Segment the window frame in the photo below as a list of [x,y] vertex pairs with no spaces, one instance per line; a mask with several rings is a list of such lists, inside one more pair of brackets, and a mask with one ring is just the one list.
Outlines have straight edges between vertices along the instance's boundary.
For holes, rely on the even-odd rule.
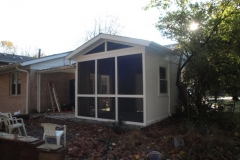
[[[19,72],[13,72],[15,73],[11,73],[10,76],[10,84],[9,82],[10,86],[9,95],[12,96],[17,96],[21,95],[21,73]],[[14,90],[15,93],[13,93],[13,86],[15,83]]]
[[[167,95],[168,93],[168,72],[166,71],[168,71],[167,67],[163,66],[159,66],[158,71],[158,91],[159,89],[158,93],[159,91],[159,96],[162,95]],[[166,92],[161,92],[161,81],[165,81],[166,83]],[[161,68],[165,69],[165,78],[161,78]]]

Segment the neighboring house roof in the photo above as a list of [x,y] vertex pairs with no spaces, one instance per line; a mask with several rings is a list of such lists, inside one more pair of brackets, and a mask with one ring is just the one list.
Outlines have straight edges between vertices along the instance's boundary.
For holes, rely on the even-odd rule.
[[91,46],[96,45],[107,40],[113,41],[121,43],[121,42],[127,44],[132,45],[136,45],[149,47],[164,51],[164,52],[169,54],[173,54],[173,52],[169,49],[163,46],[152,41],[150,41],[139,39],[127,37],[113,35],[105,34],[99,34],[99,35],[93,38],[79,47],[68,55],[67,54],[66,59],[74,59],[78,56],[82,54],[88,50]]
[[35,59],[37,58],[25,56],[12,54],[2,53],[0,53],[0,63],[11,64],[15,63],[22,62],[34,59]]
[[24,59],[22,60],[24,61],[20,61],[16,63],[7,64],[2,66],[0,64],[0,71],[5,71],[7,70],[16,68],[16,66],[26,66],[42,62],[52,60],[57,58],[61,58],[66,56],[67,55],[73,51],[69,51],[67,52],[56,54],[54,54],[52,55],[39,58],[33,58],[28,60]]
[[32,60],[26,61],[21,63],[23,67],[24,66],[29,65],[42,62],[44,61],[48,61],[54,59],[64,57],[68,55],[68,54],[72,52],[73,51],[67,51],[69,52],[58,53],[60,54],[55,54],[48,56],[43,57]]

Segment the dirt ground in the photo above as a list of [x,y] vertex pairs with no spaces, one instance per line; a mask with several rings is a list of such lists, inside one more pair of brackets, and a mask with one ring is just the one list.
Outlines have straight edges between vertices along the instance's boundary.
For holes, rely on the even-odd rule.
[[[148,151],[151,150],[155,150],[160,151],[162,155],[162,159],[177,160],[194,159],[192,160],[205,159],[217,159],[232,160],[240,158],[240,147],[239,134],[237,130],[225,131],[220,130],[214,127],[198,126],[198,130],[189,130],[189,127],[183,125],[179,119],[175,118],[169,118],[165,120],[144,128],[129,126],[125,127],[124,133],[120,134],[116,134],[112,128],[110,123],[97,123],[94,121],[87,121],[75,118],[74,117],[73,113],[65,113],[55,114],[47,113],[49,114],[36,115],[23,122],[25,122],[28,135],[41,139],[43,134],[43,129],[40,125],[40,123],[48,122],[67,126],[67,133],[66,160],[71,160],[94,159],[98,160],[105,159],[115,159],[130,160],[135,159],[144,160]],[[50,143],[54,141],[50,139]],[[61,141],[62,144],[63,139]]]

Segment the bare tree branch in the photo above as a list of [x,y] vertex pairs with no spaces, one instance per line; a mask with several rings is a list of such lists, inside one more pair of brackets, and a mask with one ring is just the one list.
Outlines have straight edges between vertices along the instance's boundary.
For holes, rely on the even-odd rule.
[[85,42],[89,41],[91,39],[101,33],[109,34],[114,35],[119,35],[121,34],[124,27],[119,23],[119,21],[118,17],[112,16],[106,16],[105,19],[99,18],[94,20],[94,24],[93,28],[87,31],[85,37],[83,37],[82,41]]

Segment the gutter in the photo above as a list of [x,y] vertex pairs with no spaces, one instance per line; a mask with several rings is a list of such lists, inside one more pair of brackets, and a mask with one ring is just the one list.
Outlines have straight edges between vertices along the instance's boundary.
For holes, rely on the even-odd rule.
[[29,72],[25,70],[19,69],[17,65],[16,68],[16,69],[22,72],[28,73],[27,74],[27,80],[26,85],[27,83],[26,88],[26,114],[28,114],[28,94],[29,90],[28,92],[29,84]]
[[17,65],[18,66],[22,64],[19,63],[15,63],[15,64],[6,65],[4,66],[0,66],[0,72],[3,73],[6,71],[10,70],[11,69],[15,69]]

